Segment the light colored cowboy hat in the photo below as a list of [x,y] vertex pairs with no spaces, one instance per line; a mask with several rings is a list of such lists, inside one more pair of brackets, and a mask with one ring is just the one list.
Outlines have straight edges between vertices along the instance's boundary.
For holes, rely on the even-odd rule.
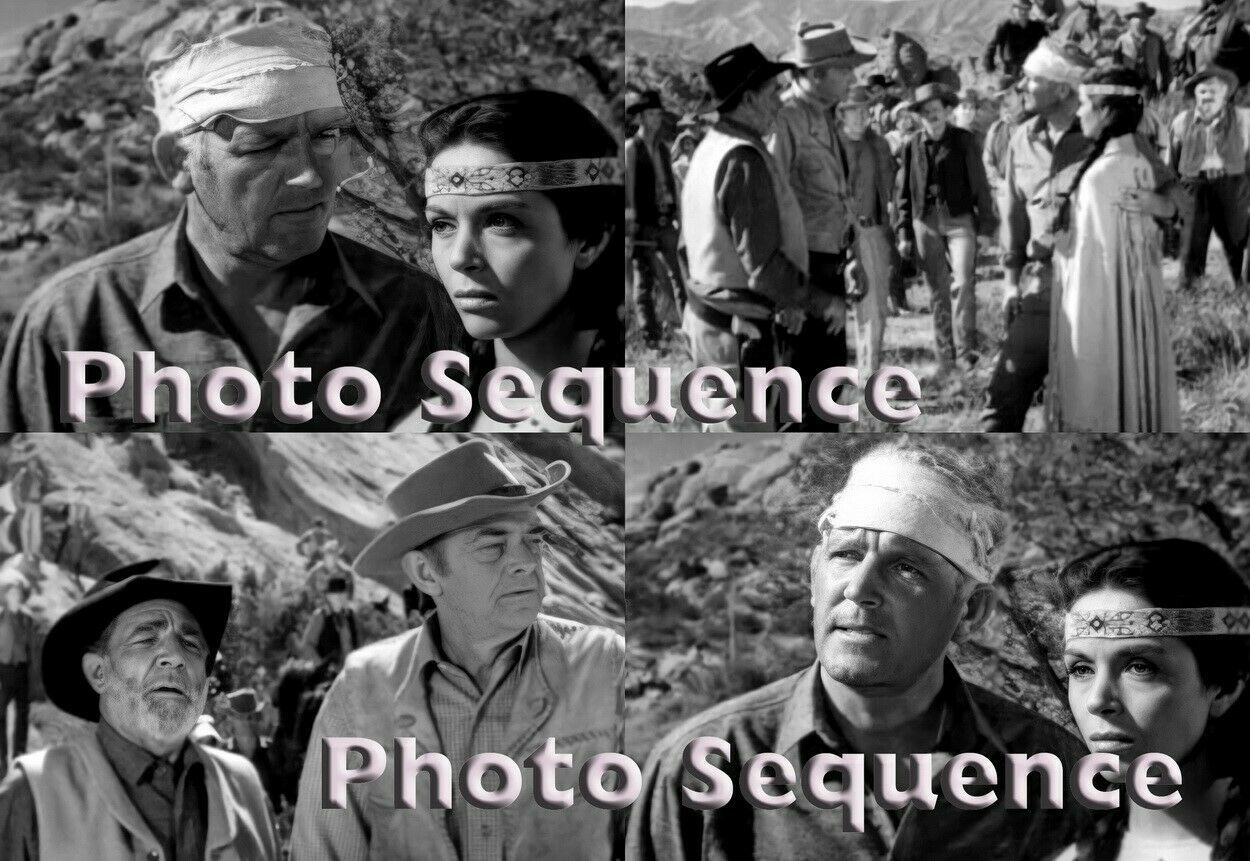
[[836,106],[838,111],[860,108],[870,108],[873,104],[873,100],[869,94],[867,86],[863,85],[853,85],[848,90],[847,94]]
[[489,518],[536,506],[569,477],[572,468],[566,461],[558,460],[547,465],[544,473],[524,467],[538,483],[537,488],[526,484],[502,461],[487,440],[474,439],[446,452],[413,472],[390,491],[385,500],[394,520],[361,551],[354,564],[357,573],[375,580],[400,592],[410,584],[400,564],[405,554],[440,536]]
[[1232,71],[1217,65],[1208,65],[1198,71],[1184,82],[1184,90],[1187,96],[1193,97],[1196,86],[1204,80],[1215,78],[1222,80],[1228,85],[1230,94],[1236,92],[1240,85],[1237,74]]
[[852,35],[843,24],[835,22],[800,24],[795,33],[792,51],[782,59],[792,63],[799,68],[808,68],[827,65],[844,69],[855,68],[876,58],[877,50],[871,42]]

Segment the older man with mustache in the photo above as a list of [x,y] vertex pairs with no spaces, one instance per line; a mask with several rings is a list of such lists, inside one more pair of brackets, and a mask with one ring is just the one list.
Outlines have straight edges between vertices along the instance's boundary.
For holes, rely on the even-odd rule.
[[47,749],[18,758],[0,790],[0,844],[5,858],[19,860],[80,858],[154,861],[278,859],[278,843],[265,793],[254,767],[242,756],[191,742],[188,737],[205,705],[210,671],[230,613],[232,586],[172,579],[160,559],[122,567],[102,577],[50,630],[43,651],[43,681],[50,700],[62,710],[95,724],[95,728]]
[[[730,741],[731,757],[721,768],[738,785],[742,764],[765,750],[786,756],[798,772],[816,754],[896,754],[901,764],[913,753],[933,753],[934,776],[946,755],[979,752],[1005,774],[1005,754],[1051,752],[1070,767],[1084,752],[1078,740],[1038,714],[963,680],[946,655],[951,642],[986,624],[994,601],[991,587],[1008,531],[1005,485],[992,462],[963,452],[924,444],[887,444],[871,451],[854,465],[844,487],[818,519],[820,534],[810,565],[816,662],[804,670],[705,711],[677,728],[654,748],[644,774],[644,791],[630,821],[626,859],[870,859],[1043,858],[1059,850],[1083,819],[1074,809],[1041,810],[1033,793],[1026,811],[995,805],[979,811],[961,809],[940,796],[934,809],[887,809],[872,793],[865,798],[866,826],[860,834],[844,826],[842,810],[822,810],[805,803],[759,813],[738,792],[720,809],[696,810],[682,805],[683,751],[690,739],[708,735]],[[898,787],[912,787],[914,775],[899,775]],[[686,777],[687,784],[699,789],[697,778]]]

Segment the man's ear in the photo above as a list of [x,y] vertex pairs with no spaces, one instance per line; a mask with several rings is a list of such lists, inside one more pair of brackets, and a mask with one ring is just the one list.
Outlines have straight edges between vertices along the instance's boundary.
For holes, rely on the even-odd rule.
[[98,693],[102,693],[105,685],[105,676],[104,672],[105,658],[97,653],[89,651],[83,654],[81,661],[82,670],[90,686]]
[[187,167],[187,160],[191,157],[186,142],[187,138],[168,132],[161,132],[153,139],[152,148],[154,160],[162,176],[180,193],[188,195],[194,190],[190,173]]
[[401,566],[409,580],[421,591],[432,598],[442,594],[444,590],[435,572],[435,567],[428,553],[420,550],[413,550],[406,553],[401,559]]
[[997,601],[997,597],[992,587],[987,584],[977,582],[968,598],[963,615],[958,624],[953,638],[953,642],[964,642],[988,623],[994,611]]
[[574,262],[575,268],[579,270],[587,270],[605,250],[615,231],[615,227],[608,224],[602,234],[597,241],[583,240],[578,241],[578,250]]

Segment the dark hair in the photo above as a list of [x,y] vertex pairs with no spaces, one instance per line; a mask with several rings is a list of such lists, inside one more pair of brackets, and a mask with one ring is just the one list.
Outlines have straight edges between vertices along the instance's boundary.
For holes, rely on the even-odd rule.
[[722,102],[718,109],[718,113],[722,115],[737,109],[747,94],[764,91],[767,87],[776,86],[774,82],[776,76],[769,76],[753,84],[743,87]]
[[[441,108],[423,121],[417,133],[427,164],[446,148],[469,142],[497,148],[517,162],[617,156],[618,141],[590,110],[568,95],[540,90],[527,91],[485,95]],[[563,229],[570,239],[597,242],[610,231],[609,244],[590,267],[575,272],[565,301],[573,302],[578,328],[618,327],[618,308],[624,302],[624,194],[621,186],[589,186],[542,191],[558,209]]]
[[[1055,220],[1055,231],[1067,231],[1070,226],[1072,196],[1076,193],[1086,172],[1102,155],[1107,145],[1112,139],[1135,132],[1141,123],[1145,107],[1144,99],[1140,93],[1133,96],[1093,96],[1090,101],[1095,107],[1108,109],[1110,113],[1109,119],[1094,142],[1094,146],[1078,170],[1072,184],[1066,192],[1061,195],[1062,201]],[[1126,86],[1139,90],[1143,85],[1141,78],[1135,71],[1123,66],[1112,66],[1105,68],[1093,69],[1084,76],[1082,84],[1100,84]]]
[[[1068,563],[1057,576],[1061,605],[1068,610],[1081,596],[1102,588],[1118,588],[1138,593],[1153,606],[1167,608],[1210,606],[1250,606],[1250,586],[1223,556],[1201,543],[1180,538],[1121,544],[1100,549]],[[1250,833],[1242,833],[1247,810],[1241,793],[1250,786],[1250,746],[1245,738],[1245,728],[1250,724],[1250,691],[1245,691],[1224,715],[1209,722],[1201,742],[1221,754],[1213,764],[1234,780],[1217,824],[1218,836],[1212,859],[1250,858]],[[1227,690],[1250,677],[1250,639],[1241,636],[1207,636],[1178,638],[1193,652],[1203,684]],[[1098,815],[1090,834],[1077,843],[1079,861],[1110,861],[1118,856],[1122,833],[1127,824],[1127,813],[1119,809]]]

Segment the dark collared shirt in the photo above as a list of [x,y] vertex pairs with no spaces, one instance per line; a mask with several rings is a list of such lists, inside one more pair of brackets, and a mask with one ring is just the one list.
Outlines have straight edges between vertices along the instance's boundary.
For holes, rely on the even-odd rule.
[[[131,801],[164,849],[165,857],[171,861],[201,861],[205,854],[208,817],[204,767],[194,746],[186,742],[177,758],[158,757],[124,738],[102,719],[95,730],[103,750]],[[0,787],[0,835],[4,837],[5,858],[15,861],[34,861],[40,857],[37,820],[34,799],[24,771],[15,768]]]
[[[27,299],[11,330],[0,368],[0,431],[117,430],[132,429],[132,352],[154,351],[157,368],[175,365],[187,370],[192,386],[191,423],[168,422],[169,386],[157,388],[157,428],[172,430],[382,430],[417,406],[422,395],[421,364],[431,351],[457,346],[460,328],[444,291],[433,279],[406,264],[351,240],[328,232],[320,250],[292,265],[291,274],[303,284],[303,295],[290,310],[274,356],[251,357],[218,302],[202,283],[185,231],[186,208],[173,223],[71,266],[44,284]],[[294,384],[296,403],[314,402],[313,419],[305,424],[285,425],[274,414],[277,386],[264,380],[260,406],[250,423],[218,425],[202,413],[197,395],[200,379],[211,369],[227,366],[243,367],[259,380],[276,359],[293,350],[296,366],[312,368],[312,381]],[[62,423],[60,412],[62,350],[106,351],[120,357],[128,370],[128,382],[115,396],[87,400],[87,422]],[[314,401],[320,381],[331,369],[343,366],[362,367],[377,377],[382,396],[379,409],[370,421],[346,426],[333,421]]]
[[[796,804],[769,812],[753,808],[737,788],[742,764],[759,752],[778,752],[788,757],[801,781],[803,763],[818,753],[855,753],[831,717],[817,665],[710,709],[681,726],[659,743],[647,762],[642,795],[632,811],[626,850],[627,861],[742,859],[925,859],[1033,859],[1046,857],[1072,842],[1086,815],[1069,799],[1067,810],[1040,810],[1036,790],[1029,795],[1030,810],[1010,811],[1000,802],[982,811],[959,810],[940,794],[933,812],[910,807],[886,812],[867,788],[872,779],[871,757],[865,757],[865,831],[858,834],[844,827],[842,810],[816,809],[795,786]],[[1079,740],[1039,715],[964,681],[948,661],[942,692],[944,718],[933,758],[935,778],[947,754],[978,752],[992,761],[1002,781],[1006,753],[1054,752],[1065,765],[1065,777],[1084,750]],[[690,739],[711,735],[730,742],[731,762],[720,766],[734,781],[734,796],[726,806],[706,812],[682,806],[681,785],[703,788],[699,779],[683,776],[683,750]]]

